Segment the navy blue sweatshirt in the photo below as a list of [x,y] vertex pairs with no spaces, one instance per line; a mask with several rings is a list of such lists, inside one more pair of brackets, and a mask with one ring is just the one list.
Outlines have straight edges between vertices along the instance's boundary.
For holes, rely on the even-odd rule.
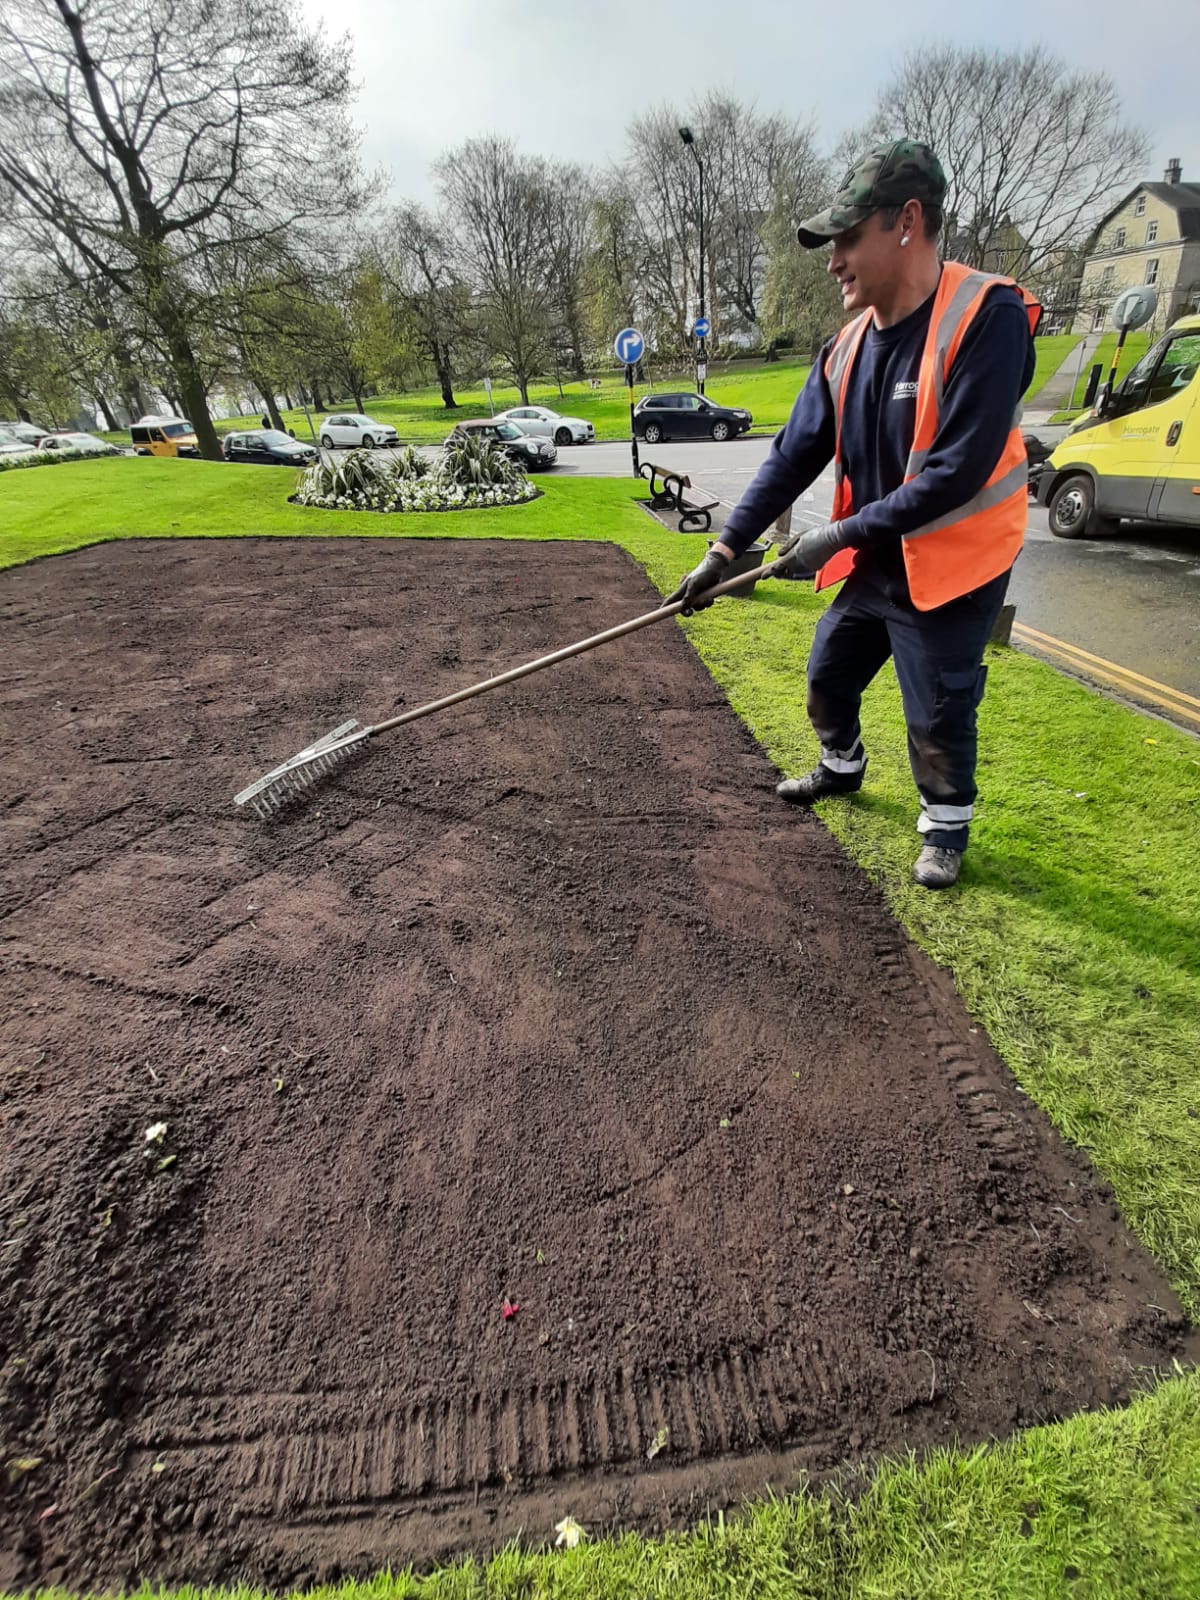
[[[911,605],[900,543],[903,535],[962,506],[984,486],[1000,459],[1019,398],[1031,382],[1036,360],[1026,311],[1017,292],[1002,286],[990,292],[963,340],[945,389],[938,431],[922,471],[907,485],[903,482],[915,426],[917,382],[934,296],[897,324],[883,330],[871,323],[861,345],[848,382],[842,420],[842,452],[856,510],[842,522],[851,544],[868,552],[856,565],[856,576],[882,589],[896,603]],[[835,412],[824,370],[832,339],[822,350],[783,430],[726,524],[720,539],[739,555],[815,480],[834,456]]]

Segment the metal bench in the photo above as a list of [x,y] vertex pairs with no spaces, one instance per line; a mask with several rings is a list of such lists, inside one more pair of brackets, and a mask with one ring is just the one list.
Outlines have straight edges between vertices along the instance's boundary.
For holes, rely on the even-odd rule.
[[645,461],[640,464],[639,470],[650,486],[650,509],[657,511],[674,511],[680,516],[679,531],[708,532],[711,528],[711,512],[721,502],[716,498],[703,502],[688,495],[693,487],[689,475],[656,463]]

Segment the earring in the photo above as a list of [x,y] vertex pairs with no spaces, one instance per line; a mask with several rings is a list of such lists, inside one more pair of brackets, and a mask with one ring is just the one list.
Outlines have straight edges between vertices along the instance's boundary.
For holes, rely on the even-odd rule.
[[906,247],[909,243],[909,235],[903,235],[900,241],[900,247]]

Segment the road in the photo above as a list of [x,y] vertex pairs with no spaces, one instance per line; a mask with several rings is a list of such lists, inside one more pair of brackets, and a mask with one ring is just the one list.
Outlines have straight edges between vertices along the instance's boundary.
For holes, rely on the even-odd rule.
[[[1018,607],[1014,643],[1200,732],[1200,533],[1124,524],[1120,536],[1098,540],[1062,541],[1049,534],[1045,511],[1031,504],[1026,546],[1017,564],[1008,596]],[[709,442],[666,444],[642,451],[642,459],[660,459],[683,470],[723,503],[714,515],[718,526],[753,477],[772,442],[764,437],[719,444]],[[557,474],[616,476],[632,474],[630,446],[626,441],[560,449]],[[793,513],[815,525],[827,519],[832,503],[832,472],[825,473],[799,501]]]

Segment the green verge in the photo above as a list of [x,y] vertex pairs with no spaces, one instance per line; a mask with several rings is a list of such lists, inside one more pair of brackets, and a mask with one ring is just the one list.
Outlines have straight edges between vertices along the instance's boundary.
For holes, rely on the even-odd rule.
[[[783,361],[772,363],[710,363],[706,392],[717,403],[750,408],[756,430],[776,431],[786,421],[809,370],[807,362]],[[394,426],[402,439],[439,443],[459,420],[490,415],[487,397],[480,384],[454,389],[458,409],[445,409],[439,388],[430,388],[373,397],[365,403],[367,415]],[[600,388],[592,389],[587,382],[564,382],[562,395],[555,383],[539,382],[530,385],[529,401],[593,423],[598,440],[629,439],[628,392],[621,373],[609,372],[600,377]],[[653,372],[654,385],[658,390],[693,389],[694,373],[681,373]],[[518,389],[498,382],[493,385],[492,404],[496,412],[522,404]],[[299,438],[310,439],[309,421],[302,410],[281,412],[285,425],[294,428]],[[260,415],[220,423],[220,429],[259,425]],[[639,384],[635,390],[637,400],[651,392],[649,385]],[[353,401],[328,410],[356,410]],[[567,447],[576,454],[583,447]]]
[[[1193,823],[1200,797],[1200,746],[1180,730],[1112,703],[1018,651],[990,652],[991,689],[982,709],[981,809],[961,891],[932,897],[909,885],[915,810],[894,676],[883,673],[864,702],[864,732],[872,753],[871,786],[855,801],[826,801],[822,818],[877,883],[912,936],[948,969],[1021,1084],[1113,1184],[1128,1222],[1163,1264],[1194,1320],[1200,1315],[1200,874]],[[931,1596],[1195,1596],[1200,1589],[1200,1380],[1179,1374],[1121,1412],[1073,1418],[989,1449],[882,1465],[856,1498],[831,1491],[756,1504],[743,1518],[657,1542],[632,1538],[547,1556],[504,1551],[488,1566],[458,1565],[423,1579],[391,1577],[336,1593],[452,1597],[812,1596],[814,1600]],[[115,538],[270,535],[607,539],[626,549],[665,590],[703,551],[704,540],[660,530],[637,504],[632,480],[543,479],[540,500],[506,510],[399,517],[305,511],[286,505],[292,475],[259,468],[129,459],[79,464],[71,474],[24,472],[0,477],[0,567]],[[736,710],[781,770],[806,770],[815,754],[801,691],[803,662],[823,603],[805,585],[763,584],[751,602],[729,601],[682,625]]]
[[[716,402],[750,409],[757,431],[773,431],[783,426],[809,373],[809,364],[783,360],[773,363],[712,363],[705,393]],[[374,397],[367,404],[367,414],[396,428],[401,438],[437,442],[463,417],[489,415],[488,401],[481,385],[455,390],[458,411],[445,409],[438,388]],[[578,382],[564,383],[562,396],[554,383],[535,383],[529,390],[530,401],[593,422],[599,440],[620,440],[629,438],[628,392],[619,373],[605,373],[597,390]],[[1027,405],[1080,341],[1076,336],[1062,335],[1036,340],[1036,370],[1025,400]],[[522,403],[516,388],[495,384],[492,403],[497,412]],[[654,375],[657,389],[693,388],[692,372]],[[308,422],[303,410],[282,412],[285,423],[304,439],[310,438]],[[220,427],[258,426],[260,417],[248,416]],[[640,384],[634,393],[639,398],[651,391]]]
[[[753,413],[755,431],[774,431],[783,426],[808,375],[809,364],[782,359],[774,363],[710,363],[706,394],[719,403],[747,408]],[[459,420],[490,415],[488,399],[480,384],[455,388],[456,410],[445,409],[439,388],[429,387],[404,393],[373,396],[365,406],[370,417],[395,427],[402,441],[440,442]],[[529,402],[593,422],[598,440],[616,441],[629,438],[628,392],[620,373],[607,372],[594,390],[587,382],[564,382],[561,395],[555,383],[539,382],[530,385]],[[1036,340],[1037,365],[1024,403],[1028,404],[1079,341],[1076,336],[1058,335]],[[496,412],[522,404],[517,388],[496,382],[491,402]],[[659,390],[694,387],[693,373],[654,373],[654,384]],[[282,410],[282,422],[306,442],[312,436],[304,410]],[[261,412],[218,422],[219,433],[260,425]],[[314,425],[332,411],[357,409],[351,400],[313,415]],[[100,434],[113,443],[128,444],[127,432]],[[634,393],[637,399],[650,392],[647,385],[639,385]]]
[[1022,402],[1027,406],[1038,395],[1050,377],[1056,373],[1071,353],[1081,342],[1081,336],[1064,334],[1041,337],[1035,340],[1036,363],[1034,376]]

